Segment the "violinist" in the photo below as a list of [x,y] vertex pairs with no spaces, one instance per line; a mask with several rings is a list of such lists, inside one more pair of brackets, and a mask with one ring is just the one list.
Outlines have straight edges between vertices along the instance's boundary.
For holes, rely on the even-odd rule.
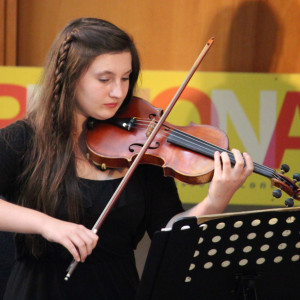
[[[113,117],[121,107],[129,103],[139,75],[140,65],[137,51],[131,38],[123,31],[109,22],[94,18],[81,18],[71,22],[62,30],[51,47],[40,84],[25,118],[5,128],[0,131],[0,196],[0,231],[15,232],[16,257],[4,296],[4,300],[67,299],[133,299],[139,282],[134,257],[134,250],[146,231],[151,237],[155,231],[167,226],[171,227],[177,218],[184,216],[199,216],[205,214],[222,213],[234,193],[252,172],[253,164],[248,154],[232,150],[237,164],[232,168],[227,154],[216,152],[214,158],[214,174],[207,196],[191,209],[184,212],[173,178],[163,176],[161,167],[149,165],[139,165],[97,234],[90,230],[126,172],[126,168],[101,170],[87,159],[85,139],[88,118],[103,120]],[[69,281],[64,281],[65,273],[71,259],[82,263]]]

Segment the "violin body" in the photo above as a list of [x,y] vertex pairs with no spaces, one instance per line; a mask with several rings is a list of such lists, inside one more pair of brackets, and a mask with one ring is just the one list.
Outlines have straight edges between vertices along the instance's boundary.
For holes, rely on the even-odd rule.
[[[133,97],[129,105],[122,110],[112,119],[105,121],[96,121],[93,125],[92,130],[88,130],[86,137],[86,142],[90,159],[95,163],[99,165],[105,165],[109,168],[129,167],[146,141],[153,127],[159,119],[163,112],[160,108],[156,108],[146,101],[137,97]],[[139,163],[157,165],[162,167],[165,176],[171,176],[185,183],[192,184],[197,184],[206,183],[210,181],[213,175],[214,164],[213,159],[186,148],[179,147],[168,141],[168,137],[175,128],[194,137],[201,139],[225,149],[228,149],[228,139],[225,133],[218,128],[208,125],[199,125],[191,123],[187,126],[175,126],[165,122]],[[122,127],[123,120],[129,120],[136,117],[136,124],[129,130]]]

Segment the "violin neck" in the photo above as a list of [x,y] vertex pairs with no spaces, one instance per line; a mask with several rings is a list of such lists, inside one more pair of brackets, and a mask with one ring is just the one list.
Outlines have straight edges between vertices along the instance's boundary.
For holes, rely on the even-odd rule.
[[[206,156],[214,159],[214,154],[217,150],[221,153],[224,152],[228,153],[230,160],[232,165],[235,165],[235,161],[234,156],[231,151],[228,150],[215,145],[193,136],[177,129],[173,129],[167,140],[168,142],[181,147],[195,152]],[[272,169],[262,165],[254,162],[254,172],[268,178],[273,178],[275,171]]]

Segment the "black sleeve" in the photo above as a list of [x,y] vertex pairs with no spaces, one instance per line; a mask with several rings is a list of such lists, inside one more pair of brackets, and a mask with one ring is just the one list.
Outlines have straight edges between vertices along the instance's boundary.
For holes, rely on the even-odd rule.
[[166,177],[163,175],[163,171],[161,167],[151,166],[144,166],[147,170],[147,192],[149,192],[146,210],[146,221],[147,231],[151,239],[155,231],[160,230],[165,227],[169,220],[175,215],[183,211],[183,207],[178,195],[178,194],[174,179],[170,177]]
[[29,127],[22,121],[18,121],[12,124],[7,127],[0,130],[0,195],[6,197],[4,198],[9,198],[10,195],[14,194],[17,187],[17,180],[19,175],[22,170],[22,162],[27,146],[29,139]]

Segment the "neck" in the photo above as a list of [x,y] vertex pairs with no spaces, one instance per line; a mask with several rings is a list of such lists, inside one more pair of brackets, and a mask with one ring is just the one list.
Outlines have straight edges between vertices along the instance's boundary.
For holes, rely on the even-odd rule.
[[[228,150],[212,144],[203,140],[198,138],[176,129],[173,129],[167,140],[167,141],[176,145],[193,151],[197,153],[202,154],[208,157],[213,158],[216,151],[228,153],[232,166],[236,163],[233,154]],[[261,165],[257,163],[254,163],[254,172],[269,178],[272,178],[274,175],[274,170],[265,166]]]

